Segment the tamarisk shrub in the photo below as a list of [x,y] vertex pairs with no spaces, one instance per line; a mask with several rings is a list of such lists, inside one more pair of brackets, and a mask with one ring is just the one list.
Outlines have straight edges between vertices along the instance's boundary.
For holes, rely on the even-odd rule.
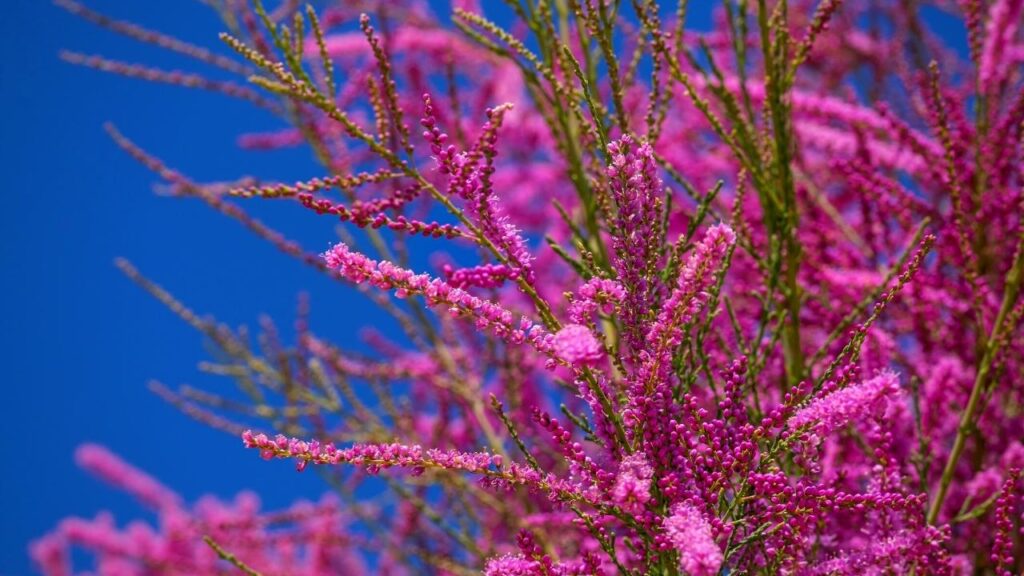
[[[159,524],[118,526],[109,516],[66,520],[31,548],[43,573],[72,574],[71,548],[87,550],[102,574],[349,574],[634,575],[647,574],[1019,574],[1024,567],[1019,469],[1024,465],[1024,298],[1022,7],[1020,0],[890,2],[725,0],[713,9],[713,30],[697,33],[686,26],[687,2],[569,0],[460,1],[439,17],[425,2],[336,2],[317,12],[288,1],[272,7],[232,0],[209,2],[225,20],[224,53],[194,46],[61,0],[59,5],[111,30],[165,48],[238,77],[228,81],[67,52],[66,60],[109,72],[217,92],[258,104],[288,125],[277,132],[242,136],[242,147],[270,150],[306,144],[324,169],[319,176],[292,184],[241,178],[229,184],[196,183],[110,126],[114,141],[163,179],[175,195],[204,202],[294,257],[357,290],[394,317],[402,333],[368,335],[372,356],[349,353],[313,333],[303,307],[289,346],[268,322],[255,348],[244,333],[202,319],[124,261],[121,269],[214,343],[221,373],[237,380],[248,405],[191,389],[153,389],[198,421],[238,436],[255,455],[322,472],[335,495],[279,513],[261,513],[253,496],[187,505],[174,493],[99,447],[82,447],[79,462],[157,511]],[[342,223],[343,241],[316,255],[249,215],[245,205],[258,199],[282,201]],[[929,29],[928,12],[956,14],[967,31],[969,54],[964,57]],[[384,485],[387,498],[365,503],[355,493],[367,481]],[[409,247],[436,253],[429,263],[417,261]]]

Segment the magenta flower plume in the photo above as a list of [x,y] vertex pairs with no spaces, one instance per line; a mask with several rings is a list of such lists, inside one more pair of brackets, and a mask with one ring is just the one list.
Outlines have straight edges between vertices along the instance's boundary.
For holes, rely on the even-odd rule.
[[713,576],[718,574],[723,561],[723,555],[713,536],[712,528],[700,511],[687,502],[673,508],[672,513],[663,523],[664,534],[667,542],[678,554],[680,568],[689,576]]
[[1012,52],[1024,9],[1024,0],[997,0],[991,4],[985,31],[985,39],[982,49],[978,71],[979,83],[986,93],[993,93],[998,89],[997,85],[1005,80],[1010,68],[1014,64]]
[[500,557],[493,558],[488,561],[484,569],[484,576],[532,576],[543,573],[543,569],[539,563],[533,560],[524,558],[522,555],[508,555]]
[[662,306],[646,337],[648,344],[641,353],[643,360],[631,393],[634,400],[644,397],[659,384],[667,386],[670,381],[669,372],[672,354],[682,341],[684,326],[693,320],[701,311],[709,296],[708,292],[720,267],[736,240],[735,233],[726,225],[720,224],[710,228],[688,257],[679,274],[676,284],[669,297]]
[[570,324],[565,326],[555,334],[551,341],[551,345],[556,355],[570,364],[580,366],[597,364],[604,356],[604,351],[594,334],[585,326],[577,324]]
[[639,513],[651,499],[651,489],[654,470],[642,453],[634,453],[624,458],[619,467],[612,493],[612,501],[619,507],[631,513]]
[[723,264],[724,258],[736,241],[736,236],[731,228],[723,224],[711,227],[689,256],[679,275],[676,285],[668,299],[661,308],[648,336],[655,344],[656,350],[662,354],[679,343],[683,325],[693,320],[707,300],[709,289],[715,279],[715,275]]
[[790,429],[809,431],[819,438],[825,437],[848,424],[870,416],[881,416],[889,402],[899,394],[898,376],[893,372],[885,371],[874,377],[865,381],[819,397],[797,411],[787,422]]
[[659,177],[651,146],[646,143],[636,144],[627,136],[609,144],[608,150],[611,160],[607,173],[610,181],[612,196],[617,206],[616,231],[613,242],[615,253],[614,264],[618,273],[618,280],[626,290],[622,319],[625,342],[636,353],[641,349],[644,336],[642,314],[650,308],[655,293],[659,287],[656,271],[661,242],[659,226],[662,208],[661,201],[663,184]]

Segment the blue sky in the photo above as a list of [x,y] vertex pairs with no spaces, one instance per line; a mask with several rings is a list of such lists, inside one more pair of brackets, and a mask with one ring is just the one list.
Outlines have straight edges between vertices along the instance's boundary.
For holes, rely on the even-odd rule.
[[[91,516],[108,508],[122,521],[143,512],[132,501],[76,469],[71,458],[76,445],[84,441],[101,442],[192,499],[208,491],[226,497],[246,487],[259,491],[267,506],[282,506],[301,495],[318,495],[323,488],[314,474],[297,474],[287,464],[267,465],[233,438],[214,432],[185,418],[146,390],[147,380],[157,378],[169,385],[187,383],[216,389],[228,383],[199,374],[195,363],[207,357],[197,334],[117,272],[113,258],[123,255],[198,311],[214,314],[227,323],[254,325],[263,312],[289,328],[298,292],[309,291],[316,314],[313,327],[340,342],[353,342],[355,328],[382,320],[373,309],[344,289],[282,255],[200,203],[157,196],[151,191],[156,178],[114,146],[101,127],[112,120],[125,134],[181,170],[201,180],[229,179],[245,173],[292,180],[315,173],[306,151],[266,154],[239,151],[234,142],[239,133],[274,128],[275,121],[257,110],[219,96],[108,75],[66,64],[56,57],[61,47],[171,68],[195,69],[191,62],[98,29],[41,0],[13,0],[0,20],[0,107],[4,112],[0,137],[5,206],[0,211],[0,328],[3,392],[0,408],[0,434],[8,440],[0,481],[4,502],[0,518],[0,574],[30,574],[25,545],[68,514]],[[218,20],[197,1],[141,2],[130,0],[89,0],[95,9],[173,33],[189,41],[217,47]],[[333,222],[292,211],[277,212],[276,224],[303,229],[302,239],[310,249],[323,250],[334,237]]]
[[[0,354],[3,395],[0,404],[0,432],[6,443],[0,482],[4,503],[0,518],[0,574],[30,574],[25,545],[68,514],[89,516],[108,508],[122,521],[143,513],[129,499],[79,471],[72,462],[73,448],[84,441],[101,442],[191,499],[208,492],[227,497],[246,487],[259,491],[267,507],[283,506],[297,497],[318,495],[323,488],[314,474],[297,474],[285,463],[267,464],[240,446],[240,441],[192,422],[148,392],[145,383],[154,377],[170,385],[188,383],[216,390],[228,382],[202,376],[195,365],[206,357],[199,336],[121,275],[112,264],[115,257],[124,256],[195,309],[229,323],[255,325],[260,313],[274,317],[284,329],[290,325],[299,291],[311,294],[314,330],[343,344],[355,344],[359,326],[386,326],[383,316],[355,295],[288,258],[198,202],[160,197],[151,192],[156,178],[121,152],[102,131],[102,122],[111,121],[141,145],[198,180],[228,179],[245,174],[289,181],[317,174],[305,150],[269,154],[240,151],[235,144],[239,133],[276,128],[276,122],[259,111],[220,96],[107,75],[61,62],[56,55],[63,48],[171,68],[197,69],[190,61],[97,29],[41,0],[7,0],[0,24],[0,152],[4,203],[0,213]],[[93,8],[209,46],[217,46],[218,21],[197,1],[89,0]],[[294,231],[310,250],[326,249],[333,236],[332,221],[272,205],[256,211],[284,229]]]

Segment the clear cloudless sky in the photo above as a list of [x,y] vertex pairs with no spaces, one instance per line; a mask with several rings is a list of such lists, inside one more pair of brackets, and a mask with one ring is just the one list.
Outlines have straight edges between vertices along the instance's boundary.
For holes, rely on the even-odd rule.
[[[188,383],[218,391],[231,383],[201,375],[195,364],[206,357],[199,335],[115,270],[113,258],[124,256],[198,312],[216,314],[224,323],[255,325],[260,313],[273,317],[288,334],[298,292],[311,294],[314,330],[342,344],[357,345],[360,326],[393,330],[382,315],[355,294],[291,260],[199,202],[154,195],[155,177],[120,151],[101,130],[104,121],[114,122],[126,135],[173,166],[201,181],[228,180],[244,174],[289,181],[318,174],[305,150],[265,153],[241,151],[236,144],[238,134],[280,127],[275,120],[245,104],[216,95],[118,77],[64,63],[56,57],[61,48],[164,67],[206,71],[201,65],[99,29],[41,0],[4,0],[0,26],[0,337],[0,437],[4,442],[0,473],[0,575],[30,574],[26,545],[69,514],[90,517],[100,510],[111,510],[120,522],[147,515],[127,497],[75,468],[71,455],[80,442],[100,442],[192,499],[208,492],[227,499],[244,488],[258,491],[267,507],[284,506],[299,497],[314,497],[324,489],[314,474],[298,474],[286,463],[265,463],[233,438],[196,424],[151,394],[144,384],[153,377],[169,385]],[[199,1],[87,0],[94,9],[215,48],[219,22]],[[256,212],[318,252],[335,237],[330,219],[318,219],[291,206],[258,206]],[[707,27],[707,14],[695,8],[698,27]],[[938,26],[959,35],[947,19]]]
[[[248,487],[260,493],[266,506],[284,506],[300,496],[315,496],[324,490],[315,474],[298,474],[284,463],[264,463],[233,438],[189,420],[149,392],[145,383],[153,377],[169,385],[192,384],[218,391],[231,382],[201,375],[195,363],[208,358],[199,335],[120,274],[112,261],[122,255],[199,312],[213,314],[229,324],[255,326],[261,313],[274,317],[288,334],[298,293],[308,291],[316,313],[312,327],[339,342],[357,342],[357,328],[384,320],[366,301],[282,254],[199,202],[154,195],[155,177],[116,147],[101,128],[111,120],[129,137],[183,172],[203,181],[227,180],[246,174],[291,180],[318,174],[304,149],[271,154],[238,150],[237,135],[281,127],[278,122],[251,106],[218,95],[105,74],[58,60],[61,48],[172,68],[209,72],[205,66],[95,27],[42,0],[4,0],[0,26],[0,166],[3,201],[0,218],[0,437],[8,439],[0,465],[0,575],[32,574],[26,544],[47,531],[67,514],[91,517],[106,508],[121,522],[147,514],[129,498],[75,468],[73,449],[82,442],[100,442],[193,500],[206,492],[227,498]],[[220,50],[216,15],[197,1],[86,0],[87,6]],[[318,252],[336,238],[332,222],[281,204],[261,207],[256,211]]]

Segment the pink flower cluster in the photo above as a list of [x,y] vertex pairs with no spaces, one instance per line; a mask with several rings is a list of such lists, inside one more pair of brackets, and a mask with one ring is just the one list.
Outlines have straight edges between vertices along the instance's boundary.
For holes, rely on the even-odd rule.
[[570,364],[575,365],[585,365],[598,363],[605,355],[601,345],[587,327],[577,324],[567,324],[552,337],[551,344],[556,355]]
[[713,536],[712,529],[699,510],[686,503],[676,506],[670,516],[664,520],[665,539],[679,555],[679,564],[686,574],[694,576],[713,576],[718,574],[723,561],[723,555]]
[[799,409],[786,423],[791,430],[812,432],[816,442],[858,419],[874,416],[879,417],[883,416],[889,401],[896,398],[900,390],[896,373],[885,372],[865,381],[816,398],[806,406]]

